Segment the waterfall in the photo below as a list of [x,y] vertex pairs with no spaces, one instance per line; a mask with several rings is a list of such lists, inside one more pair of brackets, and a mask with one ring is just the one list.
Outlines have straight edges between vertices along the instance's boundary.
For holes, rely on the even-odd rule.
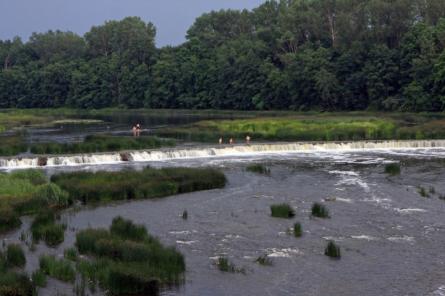
[[445,140],[421,140],[389,141],[365,141],[343,142],[306,142],[284,143],[269,143],[245,145],[206,147],[181,148],[152,150],[131,151],[125,152],[103,153],[85,154],[58,156],[47,156],[4,158],[0,158],[0,169],[15,168],[29,168],[47,166],[70,166],[81,165],[110,164],[126,162],[135,162],[158,161],[178,159],[249,155],[265,153],[292,153],[318,151],[337,151],[342,152],[366,150],[386,150],[419,149],[445,148]]

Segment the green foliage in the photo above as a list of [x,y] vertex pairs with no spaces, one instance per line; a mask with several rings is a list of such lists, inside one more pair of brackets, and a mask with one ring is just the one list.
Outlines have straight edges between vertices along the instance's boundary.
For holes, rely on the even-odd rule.
[[314,203],[311,210],[312,216],[320,218],[329,218],[329,212],[327,208],[322,204],[318,203]]
[[94,282],[98,281],[101,286],[109,290],[112,295],[133,294],[142,294],[157,291],[161,286],[178,282],[185,270],[185,264],[183,256],[174,249],[164,247],[159,241],[148,234],[144,226],[134,224],[130,221],[117,216],[113,221],[109,231],[104,229],[87,229],[76,234],[76,246],[80,253],[88,255],[94,260],[90,262],[79,261],[78,268],[81,275]]
[[271,216],[273,217],[282,218],[291,218],[295,216],[295,213],[293,209],[289,204],[283,203],[281,204],[270,205],[271,212]]
[[6,206],[0,206],[0,233],[5,233],[3,232],[9,231],[20,226],[21,225],[21,221],[19,217],[10,206],[4,205]]
[[340,259],[341,258],[341,254],[340,247],[337,246],[334,241],[329,241],[325,249],[325,250],[324,254],[329,257],[336,259]]
[[260,164],[250,164],[252,165],[248,165],[246,168],[247,171],[259,174],[269,175],[270,173],[270,169],[264,165]]
[[4,295],[7,296],[11,295],[24,296],[31,296],[36,295],[35,288],[30,280],[27,275],[10,271],[6,271],[4,272],[0,272],[0,295]]
[[261,265],[266,266],[271,266],[273,264],[271,259],[266,255],[261,255],[263,256],[260,256],[254,261]]
[[64,258],[66,259],[74,262],[78,261],[78,254],[76,249],[74,248],[68,248],[70,249],[65,249],[64,254]]
[[37,243],[41,240],[44,240],[46,244],[50,247],[55,247],[63,242],[64,238],[65,226],[60,224],[56,224],[56,214],[52,211],[41,211],[35,218],[31,226],[31,230],[33,241]]
[[39,258],[39,262],[40,270],[45,274],[49,276],[65,282],[74,282],[76,275],[75,269],[73,267],[70,262],[64,259],[57,259],[53,256],[44,255]]
[[236,267],[232,264],[229,262],[228,258],[224,257],[219,257],[217,263],[216,263],[219,270],[225,272],[236,272]]
[[299,237],[301,237],[303,233],[301,223],[295,223],[293,229],[293,235],[298,238]]
[[88,135],[83,142],[79,143],[59,144],[61,143],[43,143],[33,144],[31,147],[31,152],[35,154],[61,154],[84,153],[89,153],[126,150],[151,149],[165,147],[171,147],[175,145],[174,140],[165,140],[150,136],[132,137],[128,137],[104,135]]
[[15,267],[19,267],[21,268],[25,266],[26,262],[26,258],[23,250],[21,246],[16,244],[11,244],[7,246],[6,253],[6,263],[8,266]]
[[420,196],[427,198],[431,197],[430,196],[428,192],[424,187],[420,186],[418,188],[418,192]]
[[14,171],[10,174],[10,178],[20,180],[28,180],[31,184],[36,185],[40,185],[48,183],[48,179],[45,175],[43,171],[34,169],[27,169],[25,170],[20,170]]
[[147,168],[142,171],[100,172],[93,173],[87,172],[63,173],[52,177],[52,181],[68,192],[71,198],[80,200],[85,203],[102,202],[113,200],[119,200],[153,198],[163,197],[176,194],[224,187],[226,182],[224,174],[214,169],[188,168],[169,168],[159,169]]
[[31,279],[32,277],[32,282],[38,287],[46,287],[47,283],[47,277],[45,273],[41,270],[37,270],[33,273]]
[[385,173],[393,176],[398,175],[400,174],[401,170],[400,164],[398,163],[391,163],[386,165],[385,166]]

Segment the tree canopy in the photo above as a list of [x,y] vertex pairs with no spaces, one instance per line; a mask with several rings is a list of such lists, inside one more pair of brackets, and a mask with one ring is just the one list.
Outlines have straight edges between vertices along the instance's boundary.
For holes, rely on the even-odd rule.
[[95,108],[114,106],[133,108],[203,108],[253,110],[284,109],[299,110],[359,110],[444,111],[445,104],[445,0],[270,0],[251,11],[223,10],[210,12],[198,17],[187,33],[187,42],[175,47],[155,48],[156,27],[136,17],[128,17],[120,21],[109,21],[102,25],[93,27],[83,37],[71,32],[51,31],[33,34],[26,43],[16,37],[12,40],[0,40],[0,108],[62,107]]

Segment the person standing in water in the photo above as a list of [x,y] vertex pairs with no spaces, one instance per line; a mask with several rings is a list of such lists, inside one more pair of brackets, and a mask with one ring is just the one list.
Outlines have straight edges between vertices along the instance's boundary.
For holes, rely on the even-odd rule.
[[246,144],[249,145],[250,145],[251,138],[248,134],[246,137]]
[[132,132],[133,132],[133,136],[136,137],[137,135],[137,129],[136,125],[133,125]]
[[231,145],[235,144],[234,143],[234,142],[233,138],[230,138],[229,143]]
[[136,136],[139,137],[141,132],[141,125],[138,123],[136,126]]
[[219,139],[219,145],[222,145],[223,143],[223,139],[221,136]]

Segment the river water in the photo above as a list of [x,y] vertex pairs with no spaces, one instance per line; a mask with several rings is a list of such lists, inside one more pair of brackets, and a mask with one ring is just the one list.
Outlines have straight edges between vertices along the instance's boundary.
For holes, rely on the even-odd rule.
[[[28,252],[27,271],[37,269],[39,254],[50,253],[63,257],[63,250],[73,245],[76,231],[90,227],[108,227],[115,216],[120,215],[142,224],[165,244],[175,246],[185,255],[187,268],[185,283],[179,287],[165,291],[163,295],[411,295],[445,295],[445,221],[444,217],[445,201],[438,198],[445,193],[445,149],[431,149],[344,151],[328,151],[301,153],[270,153],[186,159],[172,159],[160,161],[45,168],[48,174],[69,170],[118,170],[130,167],[137,169],[150,165],[155,167],[172,166],[210,166],[222,169],[229,181],[227,186],[223,189],[179,195],[157,200],[137,201],[66,212],[61,219],[68,225],[64,243],[56,249],[48,249],[40,244],[34,253]],[[297,211],[294,219],[277,219],[270,216],[270,204],[288,202]],[[215,261],[218,256],[225,256],[245,273],[223,273],[216,268]],[[330,209],[331,219],[309,218],[312,202],[322,202]],[[52,280],[48,288],[41,291],[42,295],[73,294],[71,287]],[[332,260],[322,254],[328,240],[335,240],[341,248],[342,260]],[[264,163],[271,168],[271,176],[264,176],[245,171],[246,165],[253,162]],[[383,173],[385,163],[402,162],[401,176],[390,177]],[[304,232],[303,237],[297,239],[286,232],[296,221],[301,222]],[[22,229],[2,237],[8,242],[19,241],[20,232],[28,230],[28,221],[25,217]],[[421,197],[418,192],[419,185],[426,188],[434,187],[436,192],[429,198]],[[254,262],[260,255],[267,255],[273,262],[272,266],[262,266]],[[182,220],[181,213],[188,210],[189,220]]]
[[[421,145],[417,141],[403,144],[391,142],[379,146],[374,143],[327,145],[302,148],[299,144],[273,144],[283,148],[261,145],[212,148],[208,147],[180,148],[170,151],[136,152],[131,162],[123,162],[111,156],[73,156],[42,169],[49,175],[63,171],[141,169],[148,165],[155,167],[176,166],[196,167],[207,166],[220,168],[228,178],[228,185],[222,189],[184,194],[161,199],[121,203],[64,212],[61,219],[68,225],[64,243],[55,249],[48,249],[41,243],[33,253],[27,249],[27,272],[38,269],[38,259],[41,254],[52,254],[62,257],[64,249],[74,245],[76,231],[90,227],[109,227],[113,218],[119,215],[145,225],[149,231],[167,245],[176,246],[185,256],[187,268],[184,285],[163,291],[161,295],[337,295],[366,296],[419,295],[434,296],[445,295],[445,201],[438,198],[445,193],[445,144],[428,142]],[[28,136],[30,141],[50,141],[69,142],[80,140],[87,134],[99,132],[127,133],[130,118],[122,117],[105,118],[105,123],[70,129],[66,126],[49,129],[29,129]],[[296,215],[293,219],[279,219],[270,217],[270,204],[287,202],[295,209]],[[39,295],[73,295],[73,287],[51,279],[47,288],[39,290]],[[225,256],[245,273],[222,273],[214,266],[217,256]],[[192,122],[201,118],[193,118],[163,121],[138,118],[149,130],[160,126]],[[310,209],[314,202],[323,202],[330,211],[331,219],[310,218]],[[0,237],[5,243],[20,242],[20,234],[28,231],[31,218],[25,216],[21,229]],[[341,260],[332,260],[322,254],[329,239],[341,246],[342,256]],[[250,163],[265,163],[271,170],[270,177],[247,172],[245,168]],[[402,175],[391,177],[384,173],[384,164],[399,161],[402,165]],[[7,170],[33,166],[32,160],[19,159],[11,164],[4,162],[1,169]],[[296,238],[286,232],[296,222],[301,222],[304,232],[302,238]],[[427,189],[434,187],[436,193],[427,198],[420,196],[417,189],[421,186]],[[272,266],[262,266],[254,262],[261,255],[267,255],[272,261]],[[182,220],[183,210],[188,210],[188,220]]]

